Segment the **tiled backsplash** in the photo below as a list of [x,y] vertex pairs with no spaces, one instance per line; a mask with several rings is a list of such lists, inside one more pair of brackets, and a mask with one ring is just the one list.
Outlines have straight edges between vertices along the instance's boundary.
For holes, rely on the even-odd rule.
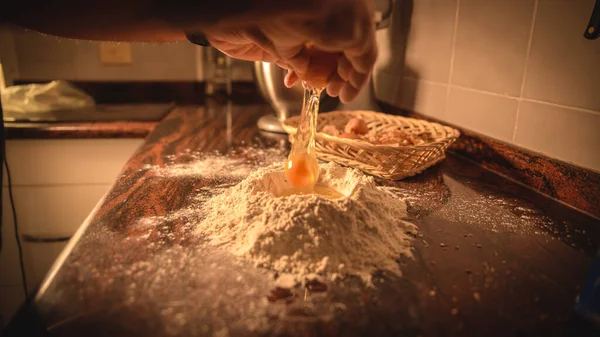
[[[594,4],[594,0],[397,0],[391,28],[377,32],[380,53],[374,79],[376,95],[385,102],[424,114],[585,167],[600,170],[600,40],[593,41],[585,40],[583,34]],[[0,34],[0,50],[5,74],[11,79],[27,79],[46,80],[59,79],[88,81],[117,80],[186,81],[202,80],[200,48],[188,42],[162,44],[132,43],[132,65],[107,65],[100,62],[98,43],[57,38],[21,30]],[[233,64],[234,80],[252,80],[251,63],[236,60]]]
[[585,167],[600,171],[600,40],[586,40],[583,35],[593,9],[594,0],[397,0],[392,25],[388,31],[378,31],[378,42],[381,47],[375,78],[376,92],[379,99],[391,104],[436,118]]
[[[12,41],[5,39],[0,40],[2,49],[15,49],[17,58],[18,69],[13,76],[14,80],[22,79],[47,80],[61,79],[68,80],[93,81],[117,80],[140,81],[191,81],[202,80],[201,62],[202,58],[202,49],[189,42],[165,43],[132,43],[132,64],[105,65],[100,61],[99,42],[73,40],[44,35],[31,31],[12,29]],[[233,78],[238,81],[252,81],[252,65],[248,62],[235,60],[232,64]],[[4,35],[8,34],[5,30]]]

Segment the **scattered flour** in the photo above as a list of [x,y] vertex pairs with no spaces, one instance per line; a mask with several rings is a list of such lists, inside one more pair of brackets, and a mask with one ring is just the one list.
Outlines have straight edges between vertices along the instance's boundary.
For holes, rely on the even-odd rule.
[[162,177],[194,177],[217,178],[225,176],[229,178],[242,178],[247,176],[253,171],[257,164],[271,164],[274,158],[281,157],[281,150],[274,148],[263,149],[249,148],[234,152],[225,155],[206,153],[187,153],[179,158],[175,156],[166,158],[169,161],[174,161],[181,158],[185,162],[171,163],[165,166],[160,166],[144,165],[141,169],[150,170],[157,176]]
[[289,187],[284,177],[281,163],[277,163],[250,173],[248,177],[237,185],[210,199],[202,205],[201,212],[207,216],[197,226],[197,231],[208,239],[211,244],[222,247],[234,254],[261,266],[286,274],[285,284],[314,273],[332,275],[357,275],[370,284],[371,274],[377,270],[384,270],[397,274],[402,273],[396,260],[401,256],[411,257],[411,240],[417,230],[415,226],[402,220],[406,215],[406,203],[384,189],[376,186],[373,179],[354,169],[347,169],[332,163],[321,165],[319,183],[330,187],[342,193],[345,197],[337,199],[330,199],[316,195],[301,195],[279,196]]

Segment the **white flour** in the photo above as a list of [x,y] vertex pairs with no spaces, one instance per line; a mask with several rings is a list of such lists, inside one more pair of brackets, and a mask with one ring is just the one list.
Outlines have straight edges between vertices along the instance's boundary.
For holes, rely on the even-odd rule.
[[406,217],[406,203],[373,183],[373,179],[356,170],[346,169],[332,163],[321,165],[319,182],[335,189],[347,197],[334,200],[315,195],[297,195],[276,197],[288,187],[283,175],[282,164],[278,163],[255,171],[237,185],[203,203],[202,211],[207,217],[197,226],[197,231],[209,239],[211,244],[222,247],[234,254],[261,266],[283,273],[288,273],[300,278],[314,273],[325,274],[334,277],[340,275],[358,275],[369,284],[373,271],[384,270],[397,274],[401,273],[397,260],[401,255],[411,257],[410,242],[417,227],[400,219]]
[[[226,156],[216,154],[192,153],[187,153],[185,157],[192,159],[187,162],[172,164],[163,167],[157,166],[146,165],[141,168],[147,170],[151,170],[156,175],[162,177],[194,177],[217,178],[225,176],[231,178],[247,176],[254,168],[257,164],[269,164],[273,162],[270,158],[275,158],[281,155],[281,151],[275,148],[261,149],[248,148],[237,153]],[[174,156],[166,159],[177,159]]]

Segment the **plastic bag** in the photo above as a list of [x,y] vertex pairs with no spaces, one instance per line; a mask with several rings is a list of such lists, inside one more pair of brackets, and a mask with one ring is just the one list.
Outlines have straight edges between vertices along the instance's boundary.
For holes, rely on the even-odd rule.
[[95,102],[93,98],[83,91],[77,88],[68,82],[59,80],[50,82],[45,84],[31,84],[7,87],[1,94],[2,107],[7,112],[27,114],[28,113],[34,113],[38,114],[43,113],[61,110],[73,110],[95,106]]

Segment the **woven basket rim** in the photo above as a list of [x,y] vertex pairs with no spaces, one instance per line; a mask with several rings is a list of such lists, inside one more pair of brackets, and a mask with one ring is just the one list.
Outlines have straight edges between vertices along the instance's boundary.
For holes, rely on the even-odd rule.
[[[433,142],[428,142],[417,145],[403,145],[397,144],[393,145],[385,144],[373,144],[367,141],[357,139],[343,138],[332,136],[322,132],[317,132],[315,136],[315,140],[321,139],[351,146],[359,147],[365,149],[390,150],[401,148],[407,149],[429,147],[437,145],[441,145],[452,139],[457,139],[460,135],[459,131],[451,127],[439,123],[413,118],[394,115],[368,110],[338,110],[324,113],[319,113],[318,118],[325,116],[335,116],[339,115],[344,116],[352,116],[358,114],[369,115],[376,117],[385,116],[385,118],[394,118],[428,124],[443,128],[449,135]],[[297,127],[288,124],[299,120],[301,116],[294,116],[283,121],[283,128],[288,134],[292,135],[297,132]]]

